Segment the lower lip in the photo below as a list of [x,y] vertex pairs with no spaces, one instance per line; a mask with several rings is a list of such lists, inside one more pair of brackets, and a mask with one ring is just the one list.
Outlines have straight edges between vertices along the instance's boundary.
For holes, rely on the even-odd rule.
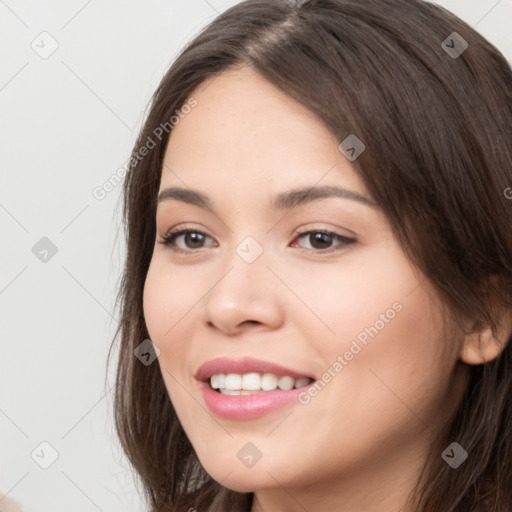
[[264,391],[249,395],[224,395],[214,390],[210,387],[209,382],[201,382],[203,396],[206,403],[211,412],[220,417],[230,419],[237,419],[242,420],[256,418],[262,416],[271,411],[277,409],[297,400],[298,395],[314,383],[287,391],[280,390],[268,391]]

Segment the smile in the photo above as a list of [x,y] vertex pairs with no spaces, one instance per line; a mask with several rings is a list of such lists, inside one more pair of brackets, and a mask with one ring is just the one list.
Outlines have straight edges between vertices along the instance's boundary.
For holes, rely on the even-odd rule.
[[225,358],[218,358],[207,362],[200,367],[195,377],[199,381],[202,394],[207,407],[215,415],[222,418],[243,420],[257,418],[297,400],[298,395],[315,382],[315,378],[270,362],[249,358],[236,360]]
[[258,393],[262,391],[266,392],[274,390],[278,388],[283,391],[287,391],[305,386],[311,383],[312,379],[306,377],[296,379],[290,376],[279,376],[269,373],[261,374],[254,372],[243,374],[215,374],[210,377],[210,384],[213,389],[217,389],[221,393],[225,395],[246,395]]

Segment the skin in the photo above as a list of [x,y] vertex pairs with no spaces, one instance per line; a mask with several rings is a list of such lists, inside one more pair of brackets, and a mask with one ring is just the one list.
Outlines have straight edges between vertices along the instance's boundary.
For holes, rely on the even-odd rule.
[[[175,185],[200,191],[214,202],[211,210],[176,200],[161,201],[156,214],[157,236],[144,290],[144,313],[150,337],[161,351],[158,364],[175,410],[205,470],[223,486],[242,492],[256,492],[252,511],[295,511],[396,512],[401,510],[415,484],[434,437],[457,404],[467,375],[459,357],[473,358],[472,365],[481,362],[470,345],[482,336],[448,335],[438,300],[425,277],[410,263],[397,243],[381,210],[350,199],[328,197],[284,211],[270,209],[270,200],[275,194],[304,186],[337,185],[372,199],[348,160],[338,149],[338,142],[316,116],[248,68],[239,68],[205,81],[193,94],[199,104],[174,127],[165,156],[160,189]],[[194,375],[203,363],[215,357],[253,357],[277,363],[320,379],[364,328],[373,325],[397,300],[403,309],[306,405],[295,402],[253,420],[229,420],[215,417],[206,407]],[[203,230],[209,236],[199,241],[181,236],[173,243],[183,254],[159,243],[170,230],[177,227]],[[316,247],[313,236],[298,238],[296,232],[323,229],[357,239],[349,247],[333,238]],[[246,263],[235,250],[246,236],[253,236],[264,250],[253,263]],[[236,453],[250,441],[263,455],[251,469],[240,462]]]

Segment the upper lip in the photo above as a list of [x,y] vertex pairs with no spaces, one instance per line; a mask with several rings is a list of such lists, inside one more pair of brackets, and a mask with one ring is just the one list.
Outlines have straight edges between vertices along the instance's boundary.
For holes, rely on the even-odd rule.
[[240,359],[233,359],[222,357],[210,360],[201,365],[195,376],[197,380],[205,382],[209,380],[212,375],[217,374],[244,374],[253,372],[274,374],[277,376],[290,376],[296,379],[301,378],[310,378],[316,380],[312,376],[295,371],[271,362],[247,357]]

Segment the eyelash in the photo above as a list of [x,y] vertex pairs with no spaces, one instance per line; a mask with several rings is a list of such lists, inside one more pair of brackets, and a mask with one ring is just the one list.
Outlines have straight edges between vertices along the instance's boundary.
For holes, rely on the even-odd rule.
[[[191,254],[203,248],[186,250],[172,247],[173,242],[181,235],[189,233],[198,233],[205,237],[211,238],[209,235],[202,231],[197,229],[179,229],[168,233],[159,243],[169,248],[173,251],[187,254]],[[356,240],[336,233],[331,231],[318,229],[320,230],[313,230],[301,232],[296,232],[297,238],[301,238],[307,235],[320,233],[329,235],[341,242],[343,246],[349,247],[356,242]],[[305,249],[307,251],[322,254],[335,252],[343,249],[329,249],[325,250]]]

